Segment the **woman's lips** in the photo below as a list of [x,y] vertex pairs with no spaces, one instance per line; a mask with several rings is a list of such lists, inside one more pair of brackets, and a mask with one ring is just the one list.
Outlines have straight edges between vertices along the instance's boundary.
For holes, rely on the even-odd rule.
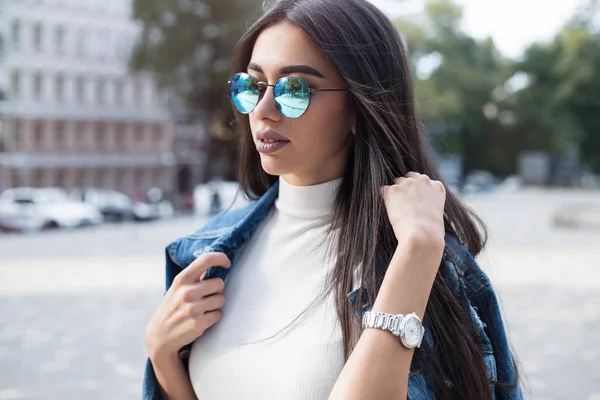
[[264,154],[270,154],[275,152],[281,149],[291,142],[283,140],[265,139],[258,139],[255,143],[258,152]]

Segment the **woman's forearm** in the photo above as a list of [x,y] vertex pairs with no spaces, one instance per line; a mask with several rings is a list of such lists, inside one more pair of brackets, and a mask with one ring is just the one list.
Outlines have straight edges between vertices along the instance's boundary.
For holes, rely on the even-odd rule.
[[151,360],[153,365],[154,371],[161,388],[161,399],[166,400],[198,400],[195,394],[188,374],[181,360],[177,354],[171,356],[157,357]]
[[[414,351],[404,347],[398,338],[389,332],[376,329],[365,329],[341,373],[330,396],[330,400],[368,399],[373,398],[384,400],[389,399],[406,399],[409,373]],[[399,246],[391,262],[373,307],[373,311],[404,315],[415,312],[422,320],[431,290],[433,278],[429,279],[423,270],[435,271],[440,262],[439,249],[420,245],[408,244]]]

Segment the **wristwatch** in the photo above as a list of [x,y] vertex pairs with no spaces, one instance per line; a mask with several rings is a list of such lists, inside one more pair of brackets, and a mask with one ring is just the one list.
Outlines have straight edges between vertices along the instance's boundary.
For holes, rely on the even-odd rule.
[[406,315],[400,314],[391,314],[379,312],[367,311],[363,314],[362,325],[363,328],[373,328],[386,330],[399,337],[403,345],[409,349],[420,348],[424,334],[424,328],[419,317],[414,313]]

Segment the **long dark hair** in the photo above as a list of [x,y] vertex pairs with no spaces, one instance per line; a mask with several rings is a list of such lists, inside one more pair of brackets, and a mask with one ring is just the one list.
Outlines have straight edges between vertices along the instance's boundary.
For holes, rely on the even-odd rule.
[[[378,293],[387,267],[397,246],[397,241],[387,218],[385,206],[378,189],[410,171],[423,173],[434,179],[443,181],[433,160],[426,135],[417,115],[408,58],[403,42],[390,20],[374,6],[365,0],[279,0],[265,10],[263,17],[248,29],[236,48],[232,72],[245,72],[257,37],[267,27],[286,20],[300,27],[336,69],[348,88],[357,114],[356,136],[336,201],[333,226],[339,228],[335,250],[337,259],[330,285],[335,297],[337,313],[342,326],[344,354],[348,358],[360,334],[360,320],[348,305],[347,295],[353,288],[353,269],[360,266],[361,281],[368,283],[358,296],[358,305],[366,298],[372,303],[375,298],[367,293]],[[441,268],[433,285],[424,320],[433,337],[434,346],[426,344],[415,353],[414,360],[431,384],[438,399],[453,399],[474,400],[491,399],[491,391],[482,354],[477,343],[477,329],[446,284],[444,272]],[[241,132],[238,176],[241,187],[249,197],[257,199],[279,179],[264,172],[251,136],[248,117],[236,112],[236,119]],[[448,189],[445,211],[446,232],[455,236],[475,257],[485,244],[486,235],[480,220]]]

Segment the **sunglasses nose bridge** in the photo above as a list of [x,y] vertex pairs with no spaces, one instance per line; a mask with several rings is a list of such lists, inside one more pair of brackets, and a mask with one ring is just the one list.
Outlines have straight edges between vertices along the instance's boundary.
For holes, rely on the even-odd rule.
[[269,85],[265,83],[261,82],[259,85],[259,97],[256,105],[253,111],[264,115],[281,116],[276,106],[275,100],[274,85]]
[[258,100],[259,103],[265,95],[269,88],[269,85],[263,82],[260,82],[257,84],[258,88],[259,95]]

